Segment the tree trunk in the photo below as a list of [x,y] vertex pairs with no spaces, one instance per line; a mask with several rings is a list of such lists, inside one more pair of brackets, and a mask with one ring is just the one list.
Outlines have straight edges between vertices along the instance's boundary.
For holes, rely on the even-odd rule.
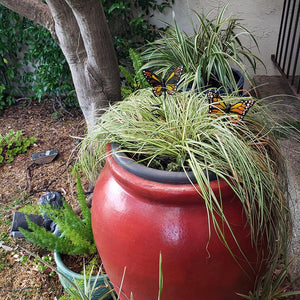
[[21,15],[38,23],[48,29],[61,48],[65,56],[70,68],[78,100],[86,121],[89,131],[91,131],[101,113],[101,109],[112,103],[121,99],[120,88],[120,80],[118,64],[110,33],[104,13],[102,5],[100,0],[47,0],[47,4],[43,3],[42,0],[0,0],[0,4],[5,6]]

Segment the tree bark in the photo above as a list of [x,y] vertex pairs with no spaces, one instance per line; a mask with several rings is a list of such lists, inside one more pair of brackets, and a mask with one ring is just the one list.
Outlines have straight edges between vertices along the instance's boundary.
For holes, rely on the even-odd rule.
[[89,132],[96,123],[101,113],[101,109],[111,103],[121,100],[119,68],[110,33],[104,13],[101,1],[97,0],[48,0],[46,5],[40,0],[0,0],[0,3],[23,16],[28,18],[38,23],[48,29],[57,40],[65,56],[70,68],[78,100],[86,120]]

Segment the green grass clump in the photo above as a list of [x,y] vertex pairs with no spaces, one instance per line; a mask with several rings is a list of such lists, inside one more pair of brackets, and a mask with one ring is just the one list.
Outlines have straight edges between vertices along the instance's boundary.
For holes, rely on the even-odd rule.
[[[166,159],[173,170],[192,170],[197,180],[197,188],[204,198],[208,213],[208,218],[214,222],[214,228],[218,233],[220,238],[226,243],[222,228],[218,224],[217,219],[220,215],[225,226],[230,227],[217,196],[210,187],[209,181],[205,175],[204,170],[213,171],[219,180],[224,179],[231,187],[240,199],[252,231],[251,237],[254,243],[259,240],[262,235],[266,236],[272,253],[286,246],[291,227],[284,161],[273,133],[273,129],[279,130],[277,124],[262,101],[257,100],[255,105],[250,110],[243,121],[235,125],[230,122],[225,114],[217,117],[209,114],[209,104],[205,93],[182,92],[171,96],[167,95],[161,107],[156,110],[154,116],[152,112],[153,108],[152,104],[159,103],[162,99],[154,98],[150,89],[144,89],[136,92],[123,101],[112,106],[105,110],[96,127],[85,137],[80,146],[79,155],[80,162],[91,182],[95,182],[105,161],[105,149],[108,142],[120,143],[121,150],[133,156],[136,160],[149,166],[156,165]],[[233,104],[248,97],[239,98],[235,95],[224,96],[224,102]]]
[[[236,90],[238,89],[232,68],[232,64],[240,71],[253,87],[254,84],[252,76],[248,70],[250,66],[255,71],[258,63],[265,64],[253,53],[252,49],[247,48],[241,37],[247,37],[253,44],[258,49],[258,44],[255,38],[247,28],[241,24],[238,18],[226,15],[227,4],[222,8],[217,16],[212,18],[212,11],[206,15],[202,15],[194,11],[196,21],[191,23],[193,30],[193,34],[188,34],[179,28],[174,18],[174,25],[165,23],[168,29],[166,32],[162,32],[160,38],[148,43],[144,48],[142,54],[142,58],[145,63],[144,68],[149,68],[159,73],[168,74],[173,71],[176,66],[184,65],[184,73],[182,76],[188,86],[200,90],[204,90],[210,86],[216,86],[222,87],[227,90]],[[244,65],[245,60],[249,64],[248,68]]]

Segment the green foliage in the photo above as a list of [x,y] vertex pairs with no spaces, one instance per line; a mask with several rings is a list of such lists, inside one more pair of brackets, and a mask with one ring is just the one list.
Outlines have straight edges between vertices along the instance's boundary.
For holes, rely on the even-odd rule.
[[153,15],[156,10],[161,13],[165,11],[166,8],[170,8],[173,3],[174,5],[174,0],[168,0],[158,1],[154,0],[148,1],[143,0],[123,1],[102,0],[103,7],[107,18],[113,39],[114,44],[119,60],[126,59],[127,61],[128,53],[128,49],[132,48],[136,48],[142,45],[147,41],[152,41],[157,37],[158,33],[154,25],[150,24],[149,20]]
[[24,34],[23,29],[25,25],[26,21],[17,14],[12,12],[0,5],[0,20],[1,18],[0,27],[0,81],[2,86],[0,93],[0,111],[6,105],[10,105],[14,103],[14,97],[16,94],[20,94],[20,92],[16,87],[15,83],[20,84],[20,80],[18,76],[18,71],[21,66],[18,56],[18,52],[22,49],[23,37]]
[[253,85],[253,81],[248,69],[244,64],[244,60],[249,63],[250,67],[255,71],[257,62],[263,63],[259,58],[252,53],[251,49],[248,49],[240,38],[242,35],[247,36],[258,47],[255,37],[244,26],[240,24],[238,18],[229,17],[225,17],[225,11],[227,6],[224,7],[216,18],[210,19],[209,15],[201,15],[195,12],[197,18],[198,24],[192,24],[194,32],[190,35],[182,31],[174,20],[175,25],[166,24],[170,28],[167,32],[161,34],[161,38],[147,44],[142,55],[142,60],[146,63],[143,68],[151,68],[155,71],[160,72],[164,74],[172,72],[174,68],[180,65],[184,65],[184,73],[182,77],[188,86],[199,90],[203,90],[209,87],[222,87],[228,91],[233,91],[237,89],[236,79],[232,70],[232,66],[240,70],[249,82]]
[[238,294],[243,298],[250,300],[259,300],[282,299],[290,299],[286,297],[297,295],[300,295],[300,291],[293,291],[293,285],[300,281],[300,276],[291,282],[289,279],[289,266],[291,265],[292,261],[288,263],[284,261],[278,255],[274,259],[269,268],[266,274],[257,281],[255,290],[250,292],[249,295]]
[[[46,97],[57,99],[64,104],[65,107],[73,107],[78,105],[72,80],[69,68],[64,56],[60,48],[52,38],[50,33],[44,28],[24,18],[0,5],[0,83],[0,111],[6,105],[13,105],[15,97],[23,96],[23,91],[30,95],[32,99],[37,99],[40,101]],[[155,0],[148,1],[140,0],[115,2],[110,0],[102,0],[105,13],[108,20],[119,60],[127,61],[128,53],[128,49],[132,47],[136,48],[143,44],[148,40],[153,41],[157,34],[155,26],[150,24],[149,19],[152,15],[154,11],[162,12],[173,4],[175,0],[163,0],[160,4]],[[28,66],[21,72],[22,65]],[[21,57],[20,53],[24,53],[24,57]]]
[[25,153],[28,149],[36,140],[36,138],[34,137],[26,138],[28,137],[22,137],[22,131],[19,131],[15,132],[12,128],[7,134],[3,136],[0,133],[0,165],[5,162],[9,163],[13,161],[14,161],[14,159],[18,154]]
[[3,95],[6,88],[4,84],[0,84],[0,111],[3,110],[3,109],[5,105],[4,95]]
[[86,255],[97,252],[92,232],[90,212],[85,200],[85,196],[78,176],[77,183],[77,188],[78,198],[82,213],[85,219],[83,220],[79,218],[68,203],[63,199],[63,207],[52,207],[49,205],[42,208],[42,213],[45,213],[57,224],[62,235],[61,236],[57,236],[48,231],[43,227],[36,225],[27,218],[28,226],[32,232],[20,228],[20,230],[28,240],[37,245],[50,251],[56,249],[59,253],[66,254],[86,254]]
[[142,70],[143,63],[142,62],[140,53],[135,50],[131,48],[130,50],[129,48],[129,55],[132,62],[132,65],[134,73],[131,73],[128,69],[121,65],[119,67],[124,76],[126,81],[125,83],[126,84],[121,86],[121,89],[122,97],[125,98],[135,91],[142,88],[146,88],[148,85],[146,80],[143,75]]
[[[52,38],[48,30],[20,16],[1,5],[0,6],[0,16],[1,20],[0,27],[0,79],[5,87],[5,101],[0,99],[0,109],[3,109],[4,105],[13,105],[15,97],[23,96],[23,91],[31,95],[31,98],[41,100],[46,97],[57,98],[62,101],[66,107],[73,106],[78,106],[70,72],[68,65],[60,48]],[[21,72],[22,65],[27,67]],[[20,54],[24,52],[24,57]]]
[[[75,92],[69,68],[65,58],[60,48],[52,38],[50,32],[40,26],[30,24],[27,28],[27,34],[25,42],[26,44],[27,50],[24,54],[24,61],[27,65],[31,64],[35,65],[33,72],[24,72],[23,79],[25,85],[24,90],[34,94],[34,98],[37,98],[40,102],[45,96],[55,99],[63,100],[66,107],[78,106],[75,96]],[[25,88],[27,86],[30,88]]]
[[[79,176],[77,172],[77,195],[79,204],[81,208],[81,210],[82,216],[85,221],[87,229],[88,228],[92,228],[91,221],[91,214],[89,209],[86,203],[86,199],[82,185]],[[93,240],[93,235],[92,230],[88,230],[86,233],[89,240]]]

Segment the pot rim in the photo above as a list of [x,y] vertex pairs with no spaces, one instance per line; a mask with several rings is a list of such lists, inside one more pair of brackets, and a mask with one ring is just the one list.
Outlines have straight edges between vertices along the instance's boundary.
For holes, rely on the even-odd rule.
[[[126,153],[121,151],[119,143],[111,143],[111,152],[114,159],[118,165],[130,173],[144,179],[156,182],[170,184],[196,184],[197,180],[192,171],[186,172],[180,171],[182,172],[159,170],[149,167],[137,162],[126,155]],[[209,180],[210,181],[218,180],[216,174],[209,170],[205,173]]]
[[[54,253],[54,259],[56,263],[57,267],[58,271],[60,271],[58,268],[63,269],[64,269],[64,273],[73,278],[77,280],[83,280],[84,276],[84,275],[75,272],[69,269],[63,262],[61,256],[61,255],[55,248]],[[97,282],[99,280],[103,280],[103,279],[105,276],[108,280],[108,275],[106,274],[99,274],[98,279],[96,274],[91,277],[94,282],[97,278]]]

